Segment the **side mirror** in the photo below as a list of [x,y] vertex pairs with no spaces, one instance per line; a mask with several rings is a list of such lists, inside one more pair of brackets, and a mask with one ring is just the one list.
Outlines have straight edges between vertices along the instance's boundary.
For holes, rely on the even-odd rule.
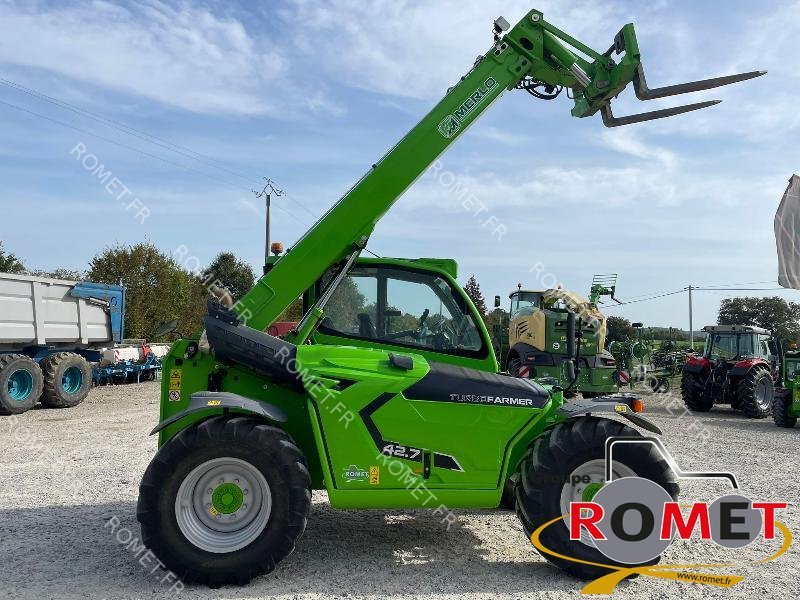
[[501,297],[498,295],[497,294],[494,298],[494,307],[496,308],[500,308],[501,304]]
[[568,381],[567,389],[571,388],[576,380],[575,364],[574,364],[573,360],[568,360],[563,363],[566,373],[566,377]]
[[152,334],[152,338],[155,339],[163,337],[178,330],[178,321],[179,320],[175,319],[168,322],[162,322],[156,329]]

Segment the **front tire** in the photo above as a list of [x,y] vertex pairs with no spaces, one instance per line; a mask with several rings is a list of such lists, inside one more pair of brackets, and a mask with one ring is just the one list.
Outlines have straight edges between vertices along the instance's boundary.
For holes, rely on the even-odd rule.
[[253,418],[218,416],[185,429],[161,448],[148,467],[141,483],[137,512],[142,531],[142,540],[184,583],[197,582],[216,587],[228,584],[245,584],[256,576],[271,572],[280,561],[293,551],[296,541],[304,532],[311,504],[310,477],[303,454],[285,431]]
[[772,414],[775,424],[780,427],[787,428],[793,428],[797,421],[797,417],[789,416],[789,410],[792,400],[791,391],[785,389],[784,393],[776,394],[773,401]]
[[690,373],[683,373],[681,381],[681,393],[684,403],[688,409],[694,412],[707,412],[714,406],[713,398],[707,397],[704,393],[704,387],[703,380],[697,375]]
[[[540,526],[569,511],[568,499],[590,500],[603,483],[606,438],[613,436],[639,437],[639,432],[617,421],[587,416],[558,424],[538,438],[521,462],[519,482],[516,487],[516,512],[528,537]],[[614,453],[614,477],[637,476],[652,480],[662,486],[674,500],[679,491],[670,468],[659,452],[651,445],[622,444]],[[627,566],[610,560],[588,542],[570,540],[567,522],[556,522],[546,528],[540,538],[544,546],[559,554],[597,563]],[[544,558],[579,579],[593,579],[611,573],[610,569],[582,564],[544,554]],[[585,474],[591,479],[590,483],[571,483],[575,473]],[[652,561],[639,566],[657,564],[659,557]]]
[[737,406],[750,418],[762,419],[768,417],[771,412],[773,400],[775,396],[773,379],[768,369],[761,367],[753,367],[740,381],[736,388]]
[[42,372],[38,364],[29,357],[19,354],[0,355],[0,414],[6,415],[21,414],[33,408],[39,399],[42,392],[43,384]]

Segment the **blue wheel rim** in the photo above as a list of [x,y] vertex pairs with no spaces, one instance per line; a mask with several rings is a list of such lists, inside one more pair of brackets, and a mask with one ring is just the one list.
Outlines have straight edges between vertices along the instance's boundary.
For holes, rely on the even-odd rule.
[[31,373],[24,369],[18,369],[11,374],[8,380],[8,393],[11,399],[18,402],[24,402],[30,395],[33,389],[33,377]]
[[68,394],[74,394],[81,388],[83,381],[83,374],[80,368],[73,366],[69,366],[64,372],[62,376],[62,389]]

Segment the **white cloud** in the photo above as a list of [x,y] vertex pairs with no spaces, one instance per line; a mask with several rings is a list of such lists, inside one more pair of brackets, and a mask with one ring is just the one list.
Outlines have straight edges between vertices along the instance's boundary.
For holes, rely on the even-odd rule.
[[[38,4],[33,7],[14,3],[0,3],[0,63],[42,69],[96,86],[151,99],[171,106],[202,113],[271,114],[287,108],[288,102],[278,104],[270,89],[278,83],[287,85],[289,61],[271,40],[251,36],[241,22],[233,18],[217,16],[207,8],[187,3],[172,7],[157,0],[149,0],[124,7],[97,0],[89,3],[70,4],[62,7]],[[327,110],[332,107],[324,97],[296,94],[298,104],[314,110]]]
[[[515,0],[499,5],[480,1],[446,0],[435,2],[419,2],[408,0],[332,0],[324,5],[310,0],[293,0],[282,14],[287,22],[297,24],[292,38],[302,51],[320,62],[324,68],[350,85],[374,92],[404,97],[429,99],[440,97],[472,64],[477,55],[485,53],[491,45],[491,27],[500,10],[512,25],[533,7],[529,0]],[[567,3],[543,0],[535,4],[552,24],[563,26],[570,34],[605,49],[622,23],[615,2],[598,3],[585,0]]]

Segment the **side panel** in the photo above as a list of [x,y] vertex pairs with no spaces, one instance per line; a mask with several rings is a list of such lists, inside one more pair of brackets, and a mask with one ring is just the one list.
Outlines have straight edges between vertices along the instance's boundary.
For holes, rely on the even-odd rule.
[[544,426],[543,419],[549,412],[549,404],[542,408],[438,402],[406,399],[402,392],[423,377],[427,371],[427,364],[421,356],[412,354],[414,369],[407,371],[390,366],[387,353],[356,348],[303,346],[298,349],[298,360],[312,377],[348,383],[341,391],[316,391],[307,383],[321,426],[321,432],[328,450],[334,490],[406,490],[411,482],[421,479],[429,489],[473,489],[496,490],[500,487],[501,473],[513,439],[527,429]]

